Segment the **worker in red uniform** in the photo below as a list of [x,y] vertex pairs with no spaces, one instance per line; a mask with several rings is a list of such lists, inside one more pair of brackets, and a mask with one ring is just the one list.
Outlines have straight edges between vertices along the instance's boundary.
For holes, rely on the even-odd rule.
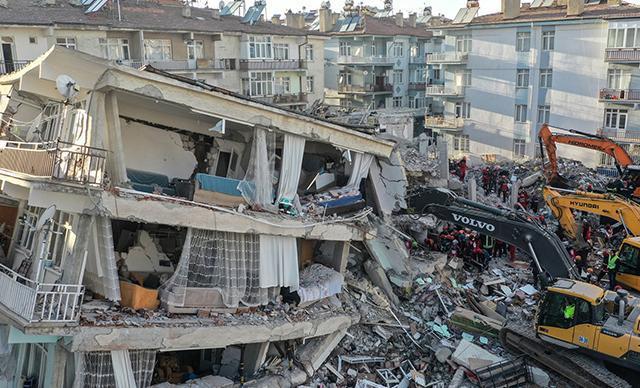
[[458,162],[458,166],[459,176],[462,181],[463,181],[466,175],[467,170],[467,166],[466,157],[464,157]]

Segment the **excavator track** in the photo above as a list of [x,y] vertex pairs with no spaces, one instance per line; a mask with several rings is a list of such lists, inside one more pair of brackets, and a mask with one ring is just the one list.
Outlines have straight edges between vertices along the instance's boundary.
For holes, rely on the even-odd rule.
[[604,387],[619,388],[628,388],[630,384],[618,376],[610,372],[601,364],[577,352],[564,349],[546,343],[535,337],[533,331],[510,325],[501,329],[500,338],[503,346],[512,352],[525,355],[561,375],[578,386],[588,388],[600,388]]

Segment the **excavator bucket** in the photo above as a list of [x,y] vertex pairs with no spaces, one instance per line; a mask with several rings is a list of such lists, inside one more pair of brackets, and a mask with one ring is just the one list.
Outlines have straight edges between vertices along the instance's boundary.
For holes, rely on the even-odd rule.
[[550,178],[548,182],[548,185],[554,187],[564,189],[575,189],[575,185],[573,185],[571,181],[570,181],[566,178],[558,174]]

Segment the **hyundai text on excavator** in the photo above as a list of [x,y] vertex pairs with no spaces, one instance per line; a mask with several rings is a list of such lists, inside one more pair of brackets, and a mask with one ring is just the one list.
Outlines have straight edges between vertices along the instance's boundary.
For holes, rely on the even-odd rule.
[[[556,143],[565,144],[588,149],[599,151],[612,157],[620,175],[620,178],[609,184],[607,188],[610,190],[635,199],[640,199],[640,184],[636,185],[635,183],[640,183],[640,166],[635,165],[631,157],[624,148],[612,140],[603,136],[595,135],[571,129],[569,134],[552,133],[548,125],[544,123],[539,132],[539,138],[544,169],[545,174],[548,184],[554,187],[565,188],[572,188],[568,181],[559,174],[558,168],[557,149]],[[628,193],[621,183],[623,180],[628,180],[634,183],[633,189]],[[544,164],[544,156],[546,150],[548,162]]]
[[508,347],[516,351],[522,352],[573,380],[577,385],[590,387],[607,386],[608,383],[581,366],[558,350],[544,343],[566,348],[583,350],[595,357],[602,358],[632,369],[640,370],[640,301],[631,297],[623,289],[618,292],[606,291],[597,286],[580,281],[574,264],[558,236],[548,231],[523,211],[495,208],[465,199],[446,189],[426,189],[409,197],[409,203],[415,214],[422,216],[432,215],[438,218],[495,238],[516,246],[529,254],[538,270],[554,280],[539,304],[535,327],[535,338],[520,327],[505,326],[501,332],[501,341]]
[[543,190],[543,198],[554,216],[559,222],[566,236],[577,240],[578,226],[572,210],[605,216],[621,223],[629,237],[624,239],[618,251],[620,267],[616,277],[617,281],[640,292],[640,205],[625,198],[612,194],[605,194],[557,189],[546,186]]

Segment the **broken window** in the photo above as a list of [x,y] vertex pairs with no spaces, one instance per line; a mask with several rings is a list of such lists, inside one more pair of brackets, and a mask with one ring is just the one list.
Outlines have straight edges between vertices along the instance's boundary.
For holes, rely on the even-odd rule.
[[73,50],[77,49],[76,43],[76,39],[73,37],[60,37],[56,38],[56,45],[70,49],[74,49]]

